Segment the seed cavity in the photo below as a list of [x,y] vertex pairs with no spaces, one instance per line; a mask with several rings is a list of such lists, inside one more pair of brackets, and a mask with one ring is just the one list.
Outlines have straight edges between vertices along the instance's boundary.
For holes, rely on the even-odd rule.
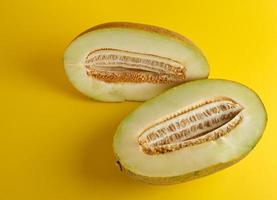
[[215,140],[227,134],[237,126],[242,121],[243,117],[242,113],[243,107],[232,99],[227,97],[216,97],[214,98],[199,102],[165,118],[152,125],[143,131],[138,138],[138,142],[144,153],[151,155],[161,154],[171,152],[206,142]]
[[88,54],[85,60],[85,66],[87,75],[95,78],[99,80],[111,83],[114,82],[128,82],[139,83],[143,82],[152,83],[173,83],[184,82],[185,78],[186,78],[185,73],[186,71],[185,66],[178,62],[169,58],[163,57],[156,55],[122,50],[116,49],[107,48],[103,48],[92,51]]

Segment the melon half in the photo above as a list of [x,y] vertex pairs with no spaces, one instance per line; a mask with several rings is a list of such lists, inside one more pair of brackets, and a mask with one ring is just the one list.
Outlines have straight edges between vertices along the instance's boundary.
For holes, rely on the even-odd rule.
[[222,80],[206,80],[193,81],[173,88],[143,104],[124,119],[119,126],[114,137],[113,145],[116,161],[122,171],[135,178],[148,183],[157,184],[167,184],[178,183],[207,175],[229,166],[235,163],[247,155],[255,146],[261,137],[265,128],[267,120],[267,115],[263,104],[257,94],[247,87],[241,84],[232,81]]
[[73,86],[82,93],[94,99],[103,101],[118,102],[127,100],[136,101],[143,101],[151,98],[172,87],[191,80],[208,78],[209,70],[207,61],[201,51],[190,41],[180,34],[158,27],[134,23],[118,22],[113,23],[101,24],[86,31],[73,40],[67,48],[64,54],[64,64],[66,74]]

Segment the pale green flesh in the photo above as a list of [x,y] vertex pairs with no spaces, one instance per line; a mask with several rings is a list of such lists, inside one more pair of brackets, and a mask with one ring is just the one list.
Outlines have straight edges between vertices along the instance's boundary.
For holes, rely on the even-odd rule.
[[108,83],[94,78],[87,75],[84,63],[86,57],[91,51],[102,48],[109,48],[156,55],[176,60],[186,66],[186,81],[205,78],[208,76],[209,72],[207,61],[201,52],[193,45],[191,43],[179,40],[172,37],[146,31],[126,28],[116,28],[106,28],[92,31],[84,34],[74,40],[66,50],[64,56],[64,62],[66,74],[71,82],[79,91],[88,96],[98,100],[107,101],[121,101],[128,100],[141,101],[146,100],[155,96],[167,89],[176,85],[176,83],[164,84],[140,83],[130,83],[126,82],[112,83]]
[[[136,177],[145,181],[155,183],[173,183],[193,178],[196,172],[204,175],[226,167],[243,157],[256,145],[264,130],[267,118],[265,110],[263,105],[259,98],[253,91],[242,85],[234,82],[222,80],[199,80],[190,82],[174,88],[147,102],[141,106],[127,117],[120,125],[114,137],[114,150],[117,158],[123,167]],[[212,97],[223,96],[231,98],[238,103],[244,108],[242,112],[243,120],[239,125],[226,135],[216,140],[197,145],[168,153],[156,155],[149,155],[143,152],[140,147],[137,140],[138,137],[144,129],[154,122],[183,108],[205,99],[214,98]]]

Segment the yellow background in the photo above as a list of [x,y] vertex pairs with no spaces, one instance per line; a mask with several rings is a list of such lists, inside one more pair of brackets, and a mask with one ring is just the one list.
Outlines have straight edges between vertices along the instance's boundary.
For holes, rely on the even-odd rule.
[[[29,1],[2,0],[0,4],[0,109],[0,200],[34,199],[38,200],[87,199],[142,199],[146,200],[165,199],[252,199],[277,199],[277,133],[277,77],[277,0],[234,0],[230,1],[214,0],[201,1],[197,0],[186,1],[182,0],[157,1],[143,0],[133,1],[129,0],[101,0],[73,1],[69,0]],[[182,184],[169,186],[151,186],[134,181],[120,173],[114,163],[112,149],[112,137],[119,122],[140,104],[135,102],[123,103],[104,103],[93,101],[78,93],[67,80],[64,73],[62,59],[64,50],[70,41],[78,34],[89,27],[109,21],[130,21],[156,25],[168,28],[185,35],[195,42],[204,52],[211,66],[211,78],[220,78],[231,79],[245,84],[252,88],[260,95],[267,109],[269,120],[264,136],[250,155],[236,165],[210,176]]]

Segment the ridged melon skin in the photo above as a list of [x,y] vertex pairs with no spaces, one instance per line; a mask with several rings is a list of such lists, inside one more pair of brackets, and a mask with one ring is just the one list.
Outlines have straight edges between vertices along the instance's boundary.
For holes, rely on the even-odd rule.
[[[109,83],[86,75],[84,64],[84,58],[93,50],[99,48],[109,48],[122,49],[136,52],[135,45],[138,45],[138,52],[151,54],[166,57],[170,58],[176,54],[176,61],[185,62],[187,63],[183,63],[187,68],[186,81],[208,78],[209,72],[209,67],[206,59],[200,49],[189,40],[183,36],[179,34],[160,27],[136,23],[120,22],[111,22],[93,27],[82,33],[71,42],[65,51],[64,58],[65,71],[68,78],[75,88],[87,96],[100,101],[112,102],[133,101],[144,101],[154,97],[166,90],[179,84],[180,83],[161,83],[157,84],[151,83],[135,83],[129,82]],[[103,35],[103,43],[102,47],[98,39],[101,34]],[[125,39],[124,35],[130,36],[130,39]],[[153,44],[148,44],[152,37]],[[182,51],[189,52],[182,54]],[[174,46],[179,46],[176,50]],[[179,52],[177,54],[173,52]]]
[[[143,104],[130,114],[120,123],[114,136],[113,146],[117,164],[123,173],[124,173],[135,179],[146,183],[163,185],[180,183],[205,176],[226,168],[236,163],[245,157],[256,146],[262,135],[267,123],[267,114],[264,106],[262,102],[255,92],[249,88],[236,82],[218,79],[208,79],[204,80],[199,80],[190,82],[173,88]],[[151,174],[147,175],[138,170],[138,167],[132,166],[129,161],[124,160],[123,157],[122,151],[128,152],[129,144],[125,143],[121,138],[128,133],[127,129],[132,126],[137,127],[135,124],[139,124],[136,119],[138,115],[141,115],[145,110],[149,110],[148,114],[152,116],[156,114],[150,110],[154,107],[159,108],[158,104],[164,100],[167,107],[171,107],[170,102],[174,108],[176,102],[173,98],[177,91],[182,96],[181,92],[185,95],[188,88],[198,88],[202,85],[206,85],[207,83],[210,87],[208,88],[213,88],[213,85],[218,84],[223,84],[227,86],[237,87],[241,87],[243,94],[254,101],[248,103],[251,104],[255,104],[254,109],[256,106],[259,115],[262,116],[257,124],[257,133],[253,134],[253,138],[250,137],[250,141],[238,142],[237,148],[242,150],[231,157],[233,158],[222,162],[214,163],[214,164],[200,169],[192,170],[187,173],[171,176],[163,175],[165,176],[151,176]],[[136,155],[130,155],[131,157],[141,159]],[[136,164],[144,163],[142,159]],[[130,131],[130,135],[135,133],[135,131]],[[222,141],[228,140],[228,136]],[[139,121],[143,124],[147,124],[145,122]],[[139,153],[143,154],[142,149]],[[252,130],[256,131],[254,126]],[[219,141],[215,140],[215,144]],[[134,140],[131,144],[135,144]],[[242,149],[239,145],[243,145]],[[228,91],[229,87],[225,89]],[[170,156],[171,152],[167,154]],[[160,109],[164,109],[161,106]],[[198,145],[200,149],[201,145]],[[226,148],[230,148],[227,145]],[[216,154],[219,152],[213,152]],[[152,160],[155,160],[154,156]]]

